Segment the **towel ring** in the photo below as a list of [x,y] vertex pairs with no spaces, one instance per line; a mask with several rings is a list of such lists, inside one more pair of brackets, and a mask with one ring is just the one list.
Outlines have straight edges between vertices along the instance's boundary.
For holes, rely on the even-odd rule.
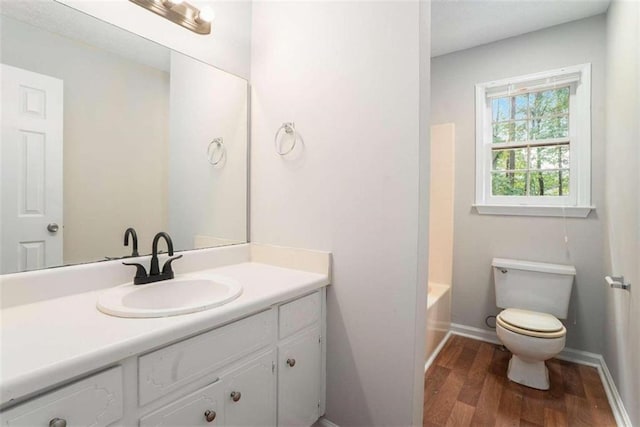
[[[277,131],[274,138],[275,148],[277,153],[281,156],[287,155],[293,151],[296,145],[297,141],[297,132],[295,128],[295,123],[291,122],[284,122]],[[292,133],[294,138],[293,143],[289,149],[285,151],[281,151],[278,143],[278,139],[283,129],[285,133],[291,135]]]
[[[223,142],[223,138],[219,137],[212,140],[209,144],[207,148],[207,156],[208,160],[211,165],[216,166],[220,164],[222,160],[226,157],[226,148]],[[220,151],[220,155],[216,158],[215,155],[216,151]]]

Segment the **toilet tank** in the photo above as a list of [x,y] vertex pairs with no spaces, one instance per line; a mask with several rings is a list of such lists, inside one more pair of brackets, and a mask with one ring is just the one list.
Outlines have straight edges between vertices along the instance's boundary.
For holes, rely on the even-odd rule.
[[496,305],[501,308],[516,308],[548,313],[560,319],[566,319],[567,315],[573,282],[576,272],[575,267],[570,265],[552,264],[500,258],[494,258],[492,262],[496,297]]

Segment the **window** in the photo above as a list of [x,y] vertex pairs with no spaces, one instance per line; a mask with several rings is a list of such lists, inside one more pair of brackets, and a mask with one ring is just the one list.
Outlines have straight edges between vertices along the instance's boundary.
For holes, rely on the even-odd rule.
[[476,85],[476,206],[479,213],[496,214],[559,216],[587,216],[591,208],[590,201],[590,64],[491,82]]

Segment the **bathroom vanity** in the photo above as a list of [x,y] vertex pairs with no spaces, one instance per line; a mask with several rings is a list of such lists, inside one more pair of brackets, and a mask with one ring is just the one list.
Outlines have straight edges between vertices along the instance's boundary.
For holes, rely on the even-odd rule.
[[[183,267],[190,274],[224,276],[243,284],[242,295],[225,305],[196,313],[161,318],[125,318],[110,316],[96,309],[96,300],[108,289],[107,280],[96,278],[97,283],[65,295],[6,307],[2,311],[2,338],[3,352],[0,389],[2,408],[0,415],[3,426],[77,426],[138,425],[142,426],[247,425],[312,425],[324,412],[325,342],[325,288],[329,283],[329,254],[245,244],[186,253]],[[20,285],[15,280],[29,281],[21,291],[28,293],[45,281],[42,277],[27,278],[49,274],[53,286],[66,280],[76,283],[102,271],[105,278],[111,274],[132,273],[116,261],[3,277],[3,295],[9,296],[9,302],[26,302],[27,295],[11,295]]]

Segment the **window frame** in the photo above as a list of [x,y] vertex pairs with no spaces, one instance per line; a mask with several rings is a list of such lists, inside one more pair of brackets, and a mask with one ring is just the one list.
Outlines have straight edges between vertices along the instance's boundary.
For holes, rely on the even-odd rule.
[[[551,216],[565,216],[586,217],[593,208],[591,204],[591,64],[587,63],[548,71],[475,84],[476,102],[476,195],[474,207],[481,214]],[[507,148],[511,145],[527,146],[520,143],[493,144],[491,99],[506,96],[570,86],[569,105],[569,137],[570,154],[569,173],[569,196],[493,196],[491,187],[492,155],[492,148]]]

